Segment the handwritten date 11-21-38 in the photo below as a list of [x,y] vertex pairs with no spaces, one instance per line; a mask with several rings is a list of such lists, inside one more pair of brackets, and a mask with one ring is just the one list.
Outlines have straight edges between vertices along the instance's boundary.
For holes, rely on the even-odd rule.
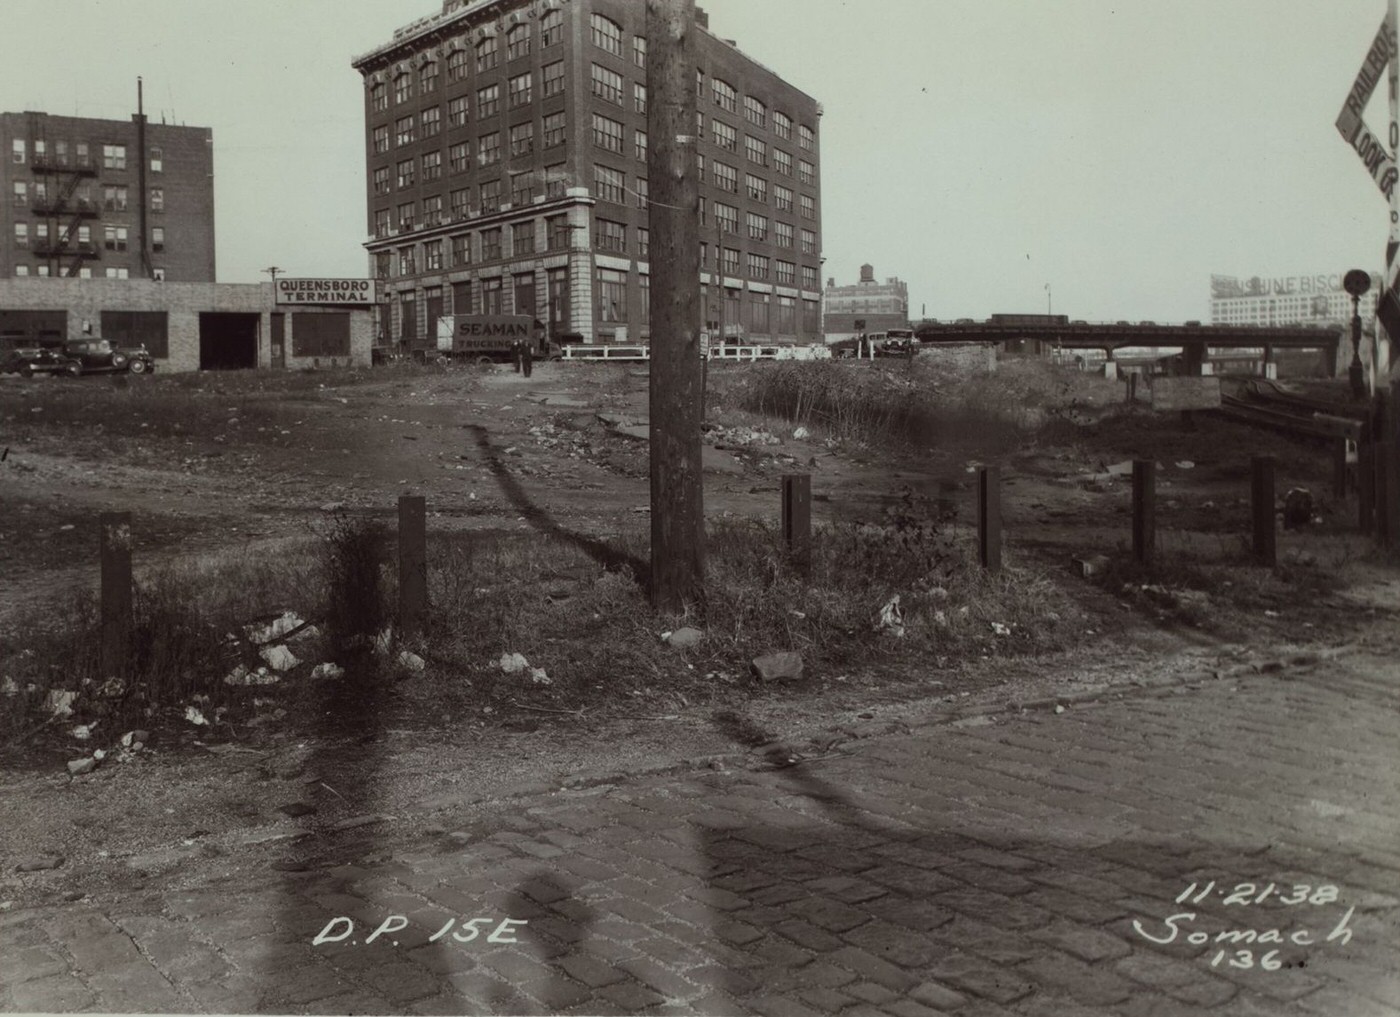
[[1223,905],[1255,905],[1264,903],[1272,898],[1275,902],[1290,905],[1323,905],[1337,902],[1339,893],[1338,886],[1324,885],[1314,887],[1308,884],[1296,884],[1280,887],[1273,881],[1262,887],[1254,883],[1237,883],[1229,894],[1225,896],[1225,887],[1216,888],[1216,883],[1213,879],[1197,892],[1198,884],[1193,882],[1174,900],[1179,904],[1184,903],[1200,904],[1214,892],[1224,896]]

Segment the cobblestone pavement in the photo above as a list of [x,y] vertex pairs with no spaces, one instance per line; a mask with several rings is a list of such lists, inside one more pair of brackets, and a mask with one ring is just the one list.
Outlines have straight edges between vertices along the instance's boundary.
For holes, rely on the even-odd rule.
[[501,807],[482,836],[395,843],[391,832],[351,845],[359,854],[334,867],[299,866],[292,853],[251,882],[244,873],[185,892],[94,907],[84,902],[0,914],[0,1005],[4,1010],[334,1013],[630,1013],[993,1017],[1214,1014],[1355,1017],[1400,1013],[1400,737],[1400,667],[1356,655],[1312,670],[1220,679],[1103,703],[985,718],[851,743],[846,751],[786,768],[655,777],[547,795]]

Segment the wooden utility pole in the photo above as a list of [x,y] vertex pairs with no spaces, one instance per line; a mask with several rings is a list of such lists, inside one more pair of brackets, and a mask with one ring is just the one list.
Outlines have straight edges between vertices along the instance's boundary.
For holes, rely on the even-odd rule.
[[677,611],[702,602],[704,575],[704,528],[701,441],[703,368],[700,356],[698,185],[696,170],[695,0],[646,0],[647,22],[648,168],[651,287],[650,292],[651,341],[649,379],[652,603],[661,610]]

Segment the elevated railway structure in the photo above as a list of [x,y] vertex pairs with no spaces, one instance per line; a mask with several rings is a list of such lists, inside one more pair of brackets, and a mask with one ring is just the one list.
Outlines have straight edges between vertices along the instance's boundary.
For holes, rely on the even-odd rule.
[[1335,376],[1338,350],[1345,333],[1341,326],[1244,326],[1204,325],[1193,322],[1180,325],[1161,325],[1150,322],[1087,323],[1066,321],[1062,316],[996,315],[984,322],[922,323],[914,328],[920,344],[991,342],[1014,348],[1031,342],[1035,353],[1048,349],[1100,351],[1107,361],[1138,363],[1181,352],[1186,374],[1202,374],[1201,366],[1211,359],[1236,360],[1246,358],[1271,363],[1277,350],[1316,350],[1328,376]]

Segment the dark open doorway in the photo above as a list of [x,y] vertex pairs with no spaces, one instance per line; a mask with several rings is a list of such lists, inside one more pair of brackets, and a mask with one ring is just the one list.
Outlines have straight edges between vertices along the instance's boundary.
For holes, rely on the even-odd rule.
[[200,370],[252,369],[258,367],[258,345],[259,315],[248,313],[201,313],[199,317],[200,333]]

